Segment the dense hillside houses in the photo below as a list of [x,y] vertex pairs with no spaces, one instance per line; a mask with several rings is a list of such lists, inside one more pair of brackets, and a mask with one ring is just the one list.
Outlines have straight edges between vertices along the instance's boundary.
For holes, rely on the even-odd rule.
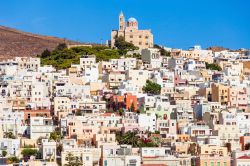
[[[122,12],[120,18],[120,26],[118,31],[112,31],[112,35],[123,35],[126,47],[134,48],[125,41],[132,35],[133,39],[130,44],[135,44],[139,49],[126,50],[126,52],[120,52],[119,48],[77,46],[69,48],[61,47],[51,53],[45,51],[40,57],[18,57],[0,62],[0,147],[1,163],[8,165],[16,164],[21,165],[104,166],[231,166],[250,166],[250,60],[249,51],[215,51],[204,49],[197,45],[187,50],[166,48],[159,46],[153,46],[153,36],[150,31],[139,31],[136,19],[132,18],[126,23]],[[140,46],[140,34],[143,39]],[[147,35],[149,41],[145,41]]]

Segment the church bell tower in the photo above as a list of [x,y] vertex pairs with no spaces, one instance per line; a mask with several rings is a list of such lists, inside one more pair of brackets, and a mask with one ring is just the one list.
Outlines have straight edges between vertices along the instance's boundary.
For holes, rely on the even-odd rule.
[[125,28],[125,18],[123,13],[122,10],[119,16],[119,30],[123,30],[124,32]]

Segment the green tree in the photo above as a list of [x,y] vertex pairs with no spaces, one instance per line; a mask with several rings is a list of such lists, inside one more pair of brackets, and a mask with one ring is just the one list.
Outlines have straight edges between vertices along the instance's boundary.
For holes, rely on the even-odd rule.
[[49,139],[52,140],[56,141],[60,140],[62,136],[60,131],[59,130],[55,130],[55,131],[50,133],[50,135]]
[[116,140],[117,140],[119,144],[125,144],[132,145],[132,147],[158,147],[161,141],[160,141],[159,137],[151,136],[150,135],[150,132],[147,133],[148,137],[150,136],[150,138],[150,139],[145,138],[141,139],[138,134],[138,131],[136,130],[132,131],[129,131],[125,133],[119,132],[116,133]]
[[15,156],[10,156],[12,157],[8,157],[7,162],[8,164],[19,163],[20,160]]
[[160,131],[155,131],[155,134],[160,134]]
[[52,54],[51,53],[48,49],[46,49],[42,52],[41,57],[44,58],[48,57]]
[[66,157],[66,161],[68,161],[68,163],[64,165],[67,166],[82,166],[83,164],[82,160],[78,157],[73,155],[72,153],[68,153]]
[[154,47],[159,49],[161,54],[161,56],[166,56],[170,57],[171,55],[171,53],[170,52],[165,50],[164,47],[160,46],[156,44],[155,43]]
[[121,108],[120,107],[119,111],[118,111],[120,116],[122,116],[124,114],[124,110]]
[[37,149],[26,148],[22,150],[21,154],[26,157],[35,156],[37,155],[38,151]]
[[114,44],[116,48],[120,51],[120,54],[124,55],[129,51],[137,50],[139,48],[133,45],[133,44],[126,41],[125,41],[124,37],[120,36],[118,37],[116,37],[115,42]]
[[67,48],[67,44],[65,43],[59,43],[57,47],[55,48],[58,50],[62,50]]
[[7,154],[7,151],[5,150],[2,151],[2,155],[4,158]]
[[124,57],[129,58],[134,58],[141,59],[141,54],[135,53],[131,54],[133,55],[127,55]]
[[[82,55],[96,55],[96,60],[97,62],[102,61],[107,61],[110,59],[115,59],[120,58],[119,50],[110,49],[110,48],[103,46],[94,46],[92,47],[82,46],[70,48],[66,48],[61,46],[57,48],[50,52],[50,56],[49,57],[47,52],[46,55],[37,55],[42,58],[41,59],[41,64],[44,65],[51,65],[55,67],[57,69],[65,69],[71,67],[71,64],[78,64],[80,63],[80,59]],[[48,51],[43,51],[46,52]]]
[[206,62],[205,65],[206,65],[206,69],[214,70],[221,71],[222,69],[218,64],[214,63],[210,64]]
[[149,80],[148,81],[147,79],[146,84],[143,88],[143,91],[150,94],[157,95],[161,93],[161,85],[160,85]]
[[120,145],[121,144],[128,144],[133,146],[134,147],[138,147],[140,146],[140,142],[139,138],[141,137],[138,136],[138,132],[136,131],[130,131],[125,133],[117,132],[116,134],[116,138]]

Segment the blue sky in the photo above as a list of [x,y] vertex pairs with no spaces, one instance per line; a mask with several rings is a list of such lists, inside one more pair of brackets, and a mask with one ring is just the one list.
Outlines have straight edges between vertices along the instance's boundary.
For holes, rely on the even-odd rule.
[[139,23],[139,28],[147,29],[151,29],[154,35],[155,43],[164,45],[170,47],[181,48],[185,49],[195,44],[199,44],[204,48],[213,45],[217,45],[235,49],[240,48],[250,48],[250,14],[249,10],[250,4],[250,0],[1,0],[0,5],[0,25],[7,26],[30,32],[41,34],[68,38],[73,40],[77,40],[85,42],[99,42],[104,41],[110,38],[110,30],[118,28],[118,16],[121,10],[124,12],[126,18],[135,17]]

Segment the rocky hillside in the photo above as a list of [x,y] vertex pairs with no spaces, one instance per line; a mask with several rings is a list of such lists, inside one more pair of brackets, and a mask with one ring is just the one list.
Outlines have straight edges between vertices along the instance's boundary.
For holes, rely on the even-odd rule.
[[0,26],[0,60],[2,59],[13,58],[17,56],[35,56],[38,54],[40,54],[43,50],[47,49],[51,50],[53,49],[60,43],[66,42],[68,44],[79,44],[79,43],[72,41],[67,40],[60,38],[55,37],[38,35],[21,31],[14,29],[2,26]]
[[228,50],[230,49],[219,46],[212,46],[207,48],[208,50],[212,50],[213,52],[217,52],[227,50]]

